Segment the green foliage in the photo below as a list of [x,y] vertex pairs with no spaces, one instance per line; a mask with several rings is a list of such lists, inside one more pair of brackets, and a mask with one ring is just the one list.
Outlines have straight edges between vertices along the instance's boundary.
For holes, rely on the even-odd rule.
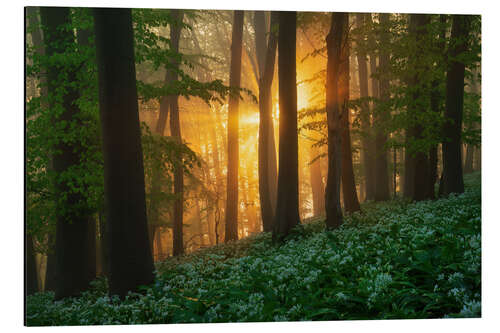
[[127,324],[207,322],[329,320],[465,317],[479,317],[481,313],[481,202],[480,174],[466,175],[466,192],[443,199],[413,203],[401,201],[365,205],[363,214],[354,214],[346,217],[346,223],[335,231],[324,231],[323,221],[313,221],[302,226],[288,242],[281,246],[271,243],[270,234],[265,233],[177,258],[171,258],[158,265],[156,285],[144,288],[145,294],[130,294],[123,302],[107,297],[101,287],[80,297],[54,302],[52,293],[39,293],[27,298],[27,318],[29,326],[48,325]]
[[190,176],[192,169],[196,166],[200,167],[200,161],[196,154],[185,143],[179,143],[175,138],[162,136],[157,134],[153,134],[145,123],[141,124],[142,135],[141,139],[143,152],[143,159],[145,176],[146,192],[146,201],[149,224],[171,226],[168,216],[172,204],[176,198],[172,188],[173,184],[173,173],[175,165],[181,165],[183,169],[184,174]]
[[[63,51],[48,57],[43,51],[43,46],[30,45],[27,49],[27,76],[37,82],[36,96],[28,96],[26,103],[26,179],[27,201],[27,230],[38,242],[38,251],[47,252],[45,236],[55,231],[55,217],[76,211],[95,211],[100,210],[103,187],[102,156],[99,140],[100,136],[99,115],[97,105],[97,84],[95,60],[95,50],[92,37],[87,44],[77,44],[75,40],[57,42]],[[61,152],[59,148],[61,144],[73,146],[81,152],[78,162],[63,172],[56,174],[52,168],[52,158]],[[73,9],[71,13],[71,24],[60,28],[79,32],[85,29],[92,29],[92,19],[84,9]],[[79,110],[77,116],[64,121],[59,116],[65,111],[61,100],[69,89],[75,89],[80,93],[75,103]],[[59,74],[53,85],[57,87],[49,92],[44,74],[49,66],[57,68]],[[66,204],[67,198],[76,193],[83,194],[83,201],[72,205]],[[56,195],[55,187],[60,183],[65,183],[69,188],[62,194]],[[41,26],[30,26],[30,30],[45,29]],[[76,78],[72,79],[72,73],[76,73]]]
[[171,40],[166,34],[166,27],[180,24],[182,28],[190,29],[189,25],[175,21],[169,10],[157,9],[133,9],[135,58],[138,64],[145,64],[152,73],[161,70],[173,71],[179,79],[166,85],[163,77],[153,80],[138,80],[137,86],[139,95],[144,102],[153,99],[160,100],[163,96],[174,95],[183,96],[187,98],[194,97],[199,97],[208,104],[215,102],[223,103],[224,99],[231,95],[239,95],[241,91],[247,93],[256,103],[256,98],[249,89],[225,86],[221,80],[215,80],[208,82],[200,82],[191,77],[183,68],[192,69],[194,65],[190,62],[186,56],[171,49]]

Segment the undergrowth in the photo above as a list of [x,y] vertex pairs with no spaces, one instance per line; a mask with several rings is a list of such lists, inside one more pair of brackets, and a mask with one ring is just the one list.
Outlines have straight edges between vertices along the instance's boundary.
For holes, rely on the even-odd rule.
[[55,325],[127,324],[206,322],[234,322],[416,318],[475,317],[481,316],[481,197],[480,174],[476,173],[466,177],[466,193],[442,199],[415,203],[400,200],[362,205],[363,212],[346,217],[344,225],[334,231],[326,231],[322,220],[311,221],[298,227],[283,245],[272,244],[270,234],[264,233],[235,242],[220,245],[177,258],[170,258],[157,265],[157,278],[155,284],[144,288],[144,294],[131,294],[123,301],[107,297],[105,280],[97,280],[91,290],[76,298],[53,301],[53,293],[40,293],[27,297],[27,325],[32,326]]

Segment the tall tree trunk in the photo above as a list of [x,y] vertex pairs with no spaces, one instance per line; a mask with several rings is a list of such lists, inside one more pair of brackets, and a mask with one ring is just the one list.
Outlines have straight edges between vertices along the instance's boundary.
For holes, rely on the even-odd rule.
[[[37,7],[27,7],[26,10],[27,18],[29,26],[33,29],[31,33],[33,45],[36,50],[36,53],[41,56],[45,55],[45,49],[42,38],[42,32],[40,28],[40,23],[39,21]],[[55,235],[51,233],[47,235],[47,242],[49,247],[49,251],[47,254],[46,268],[45,273],[44,286],[44,290],[49,290],[54,291],[56,283],[55,280],[55,264],[56,262],[54,249]],[[47,96],[48,94],[45,75],[41,75],[39,78],[40,82],[40,96]],[[47,166],[47,170],[53,170],[53,162],[51,157]],[[46,104],[42,106],[48,108]]]
[[159,227],[156,233],[156,245],[158,256],[158,260],[160,261],[164,259],[164,253],[162,241],[162,229],[163,228]]
[[215,230],[216,226],[216,214],[220,213],[220,208],[221,202],[220,197],[222,193],[222,178],[220,168],[219,149],[217,139],[217,133],[216,129],[217,125],[217,117],[213,117],[213,126],[211,126],[212,155],[213,164],[214,170],[214,185],[215,197],[213,205],[210,210],[210,221],[213,223],[209,223],[209,230],[210,242],[212,245],[217,244],[216,235],[217,231]]
[[321,162],[319,156],[319,151],[317,147],[310,146],[310,150],[311,154],[310,155],[311,160],[315,159],[315,161],[310,164],[310,179],[312,192],[313,204],[313,216],[321,216],[325,214],[325,199],[324,192],[325,194],[325,189],[322,178],[321,166]]
[[397,175],[398,171],[397,166],[397,148],[395,147],[393,147],[393,197],[395,198],[397,195]]
[[467,144],[466,147],[465,160],[464,164],[464,168],[463,172],[465,173],[469,173],[473,172],[473,168],[474,150],[474,146],[470,144]]
[[274,214],[276,206],[276,181],[277,177],[276,170],[276,154],[274,138],[274,133],[272,113],[272,93],[271,89],[274,71],[277,40],[276,34],[272,29],[278,24],[278,12],[272,12],[271,17],[271,29],[267,46],[267,51],[264,47],[266,46],[265,32],[262,28],[265,22],[264,12],[255,12],[256,46],[260,72],[259,85],[259,145],[258,149],[259,165],[259,191],[262,221],[264,231],[269,232],[273,230],[273,226]]
[[[96,261],[97,257],[96,246],[97,246],[96,239],[96,218],[94,214],[91,214],[88,218],[88,227],[87,238],[88,250],[87,265],[88,279],[91,281],[95,279],[97,275],[97,265]],[[78,29],[77,34],[77,42],[81,52],[84,53],[86,48],[93,47],[90,43],[90,39],[93,33],[92,29]],[[87,15],[91,16],[90,9],[84,9]],[[94,65],[95,63],[95,59],[92,59]]]
[[109,295],[118,295],[123,298],[129,291],[136,291],[139,286],[151,284],[154,279],[154,270],[152,254],[149,245],[146,211],[143,159],[138,110],[131,9],[100,8],[93,10],[95,27],[99,85],[99,102],[102,131],[104,166],[104,181],[106,216],[106,238],[109,248]]
[[408,147],[411,134],[409,129],[407,129],[405,135],[404,163],[404,174],[403,191],[403,195],[405,198],[412,199],[414,196],[414,188],[415,162],[414,163],[415,158],[409,150]]
[[449,50],[449,54],[451,62],[448,68],[446,79],[446,88],[445,119],[449,120],[444,124],[444,135],[446,139],[443,143],[443,194],[447,195],[451,193],[464,193],[464,187],[462,170],[461,145],[461,138],[464,92],[464,85],[465,65],[455,59],[467,50],[467,41],[469,33],[470,17],[463,15],[454,15],[452,19],[451,44]]
[[32,236],[26,233],[25,244],[25,265],[24,269],[25,279],[25,296],[30,295],[35,293],[39,291],[38,287],[36,262],[35,253],[34,249]]
[[[385,125],[390,117],[389,111],[384,104],[388,102],[390,98],[390,84],[389,79],[383,75],[379,79],[379,92],[380,102],[378,110],[374,114],[374,123],[376,123],[375,132],[375,201],[385,201],[390,199],[388,163],[388,155],[385,147],[388,140],[388,135],[384,129]],[[379,48],[379,72],[384,73],[389,70],[390,62],[390,55],[386,48]],[[382,26],[387,30],[390,22],[389,14],[385,13],[381,13],[379,18]],[[387,32],[382,32],[380,38],[382,44],[387,45],[390,43],[389,36]]]
[[355,181],[353,167],[351,143],[349,114],[350,110],[348,105],[350,96],[349,87],[349,72],[350,60],[349,62],[350,46],[347,39],[349,30],[348,21],[349,14],[346,14],[346,17],[343,21],[343,35],[341,55],[339,70],[338,102],[340,103],[341,111],[341,146],[342,164],[341,168],[342,188],[344,205],[345,209],[349,214],[360,210]]
[[[430,199],[434,199],[436,195],[435,192],[435,186],[438,176],[438,144],[433,144],[429,150],[429,182],[428,186],[429,196]],[[443,82],[445,78],[444,76],[444,72],[441,73],[441,78],[434,80],[431,84],[432,88],[431,95],[431,110],[438,114],[443,114],[440,106],[444,96],[440,92],[439,86],[441,82]],[[442,14],[439,16],[440,30],[439,28],[438,42],[437,46],[439,50],[445,50],[446,44],[446,27],[447,15]],[[442,57],[442,61],[445,61],[444,57]],[[439,68],[434,70],[440,70]]]
[[109,278],[109,248],[106,236],[106,229],[104,215],[104,211],[99,211],[98,216],[99,243],[100,250],[98,255],[100,256],[101,270],[101,274]]
[[278,64],[280,113],[279,118],[279,161],[277,203],[273,231],[273,237],[274,241],[282,240],[287,236],[293,227],[300,223],[299,209],[298,166],[298,142],[297,119],[297,96],[296,73],[296,12],[279,12]]
[[[182,161],[177,161],[174,165],[174,193],[175,197],[173,215],[173,255],[176,256],[184,253],[183,235],[183,207],[184,203],[183,196],[184,186]],[[182,143],[182,139],[181,132],[179,114],[178,95],[172,95],[168,97],[170,113],[170,128],[172,137],[179,143]],[[174,52],[179,52],[179,42],[182,25],[183,13],[181,10],[172,9],[171,15],[174,22],[171,26],[170,35],[171,47]],[[180,64],[174,60],[173,63],[173,69],[166,72],[169,76],[168,82],[174,82],[178,80],[177,70]]]
[[[429,191],[429,186],[428,182],[430,171],[429,151],[418,151],[415,153],[414,164],[415,162],[414,171],[413,186],[414,188],[413,199],[417,201],[423,200],[431,198]],[[410,33],[415,34],[418,47],[424,42],[425,35],[427,34],[427,27],[430,22],[430,15],[426,14],[412,14],[410,17]],[[418,87],[413,97],[416,109],[413,111],[421,113],[427,111],[424,107],[419,105],[418,101],[423,93],[423,89],[419,87],[420,83],[419,74],[417,73],[414,78],[414,84]],[[417,140],[422,140],[424,128],[418,121],[411,131],[413,132],[412,136]],[[415,56],[419,57],[423,56],[420,53]]]
[[[37,267],[32,235],[28,233],[26,224],[24,229],[25,236],[24,240],[25,244],[24,253],[25,265],[24,269],[25,295],[30,295],[39,291],[37,279]],[[26,7],[25,15],[29,25],[29,27],[33,29],[31,33],[33,45],[37,49],[39,53],[44,53],[39,49],[43,47],[41,33],[37,26],[39,25],[37,7]]]
[[[377,183],[376,178],[376,139],[374,114],[375,110],[375,102],[371,102],[371,117],[372,127],[369,128],[369,139],[368,143],[369,147],[369,172],[371,172],[371,178],[373,183],[371,188],[367,186],[367,193],[366,200],[375,200]],[[371,93],[371,97],[376,99],[380,97],[379,84],[378,78],[374,76],[377,71],[377,58],[375,38],[369,36],[368,41],[368,46],[370,50],[369,55],[370,77]],[[372,14],[364,14],[368,25],[372,30],[372,34],[376,34]]]
[[327,122],[328,132],[328,175],[325,193],[326,209],[326,224],[327,228],[331,229],[339,227],[342,223],[342,215],[340,203],[341,160],[341,136],[342,132],[341,117],[341,107],[339,99],[339,75],[341,52],[341,48],[345,39],[345,21],[347,21],[347,13],[332,13],[331,24],[330,31],[326,38],[327,48],[327,56],[326,99]]
[[255,194],[252,183],[254,166],[253,168],[253,160],[249,159],[247,162],[246,172],[247,180],[247,206],[248,228],[250,233],[255,231],[255,227],[257,223],[257,215],[255,201]]
[[[362,146],[361,157],[364,174],[364,179],[365,199],[373,200],[375,191],[374,156],[373,154],[370,135],[371,131],[370,118],[370,110],[369,103],[365,101],[361,105],[360,115],[362,136],[361,137],[361,144]],[[365,98],[369,97],[368,82],[368,70],[366,57],[366,52],[361,48],[357,53],[360,93],[360,98]],[[365,24],[366,14],[357,13],[356,16],[356,24],[358,28],[363,28]]]
[[[225,242],[238,239],[238,183],[239,151],[238,135],[239,125],[239,98],[238,94],[231,94],[229,98],[228,115],[228,132],[227,136],[228,150],[227,191],[226,210],[225,238]],[[240,88],[241,75],[242,41],[244,11],[234,11],[234,17],[232,37],[231,52],[230,86],[236,88]]]
[[56,287],[57,283],[56,276],[56,259],[55,248],[54,244],[55,235],[49,234],[48,237],[49,251],[47,254],[46,267],[44,285],[44,291],[51,291],[55,292]]
[[[56,276],[57,282],[55,292],[55,298],[60,299],[65,297],[78,295],[90,285],[87,272],[87,264],[89,250],[86,236],[88,232],[88,212],[84,209],[78,209],[85,201],[83,195],[71,190],[71,185],[66,181],[58,179],[55,185],[56,196],[58,200],[56,204],[58,213],[56,225]],[[44,29],[46,54],[50,56],[63,53],[68,48],[75,46],[74,36],[69,27],[71,22],[69,8],[61,7],[42,7],[40,11],[41,19]],[[79,143],[67,143],[60,141],[55,148],[58,153],[53,154],[53,168],[57,176],[61,175],[73,166],[79,164],[80,158],[83,149]],[[54,117],[54,122],[72,122],[80,111],[75,103],[79,97],[79,91],[73,87],[67,87],[62,98],[62,105],[63,111],[61,115]],[[62,68],[58,63],[52,63],[47,70],[48,91],[55,94],[60,87],[59,76],[62,70],[66,72],[69,82],[77,82],[76,68]]]

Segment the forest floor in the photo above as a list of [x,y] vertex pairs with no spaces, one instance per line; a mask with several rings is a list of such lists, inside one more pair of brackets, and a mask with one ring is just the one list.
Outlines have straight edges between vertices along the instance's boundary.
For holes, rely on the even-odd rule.
[[105,280],[96,280],[91,291],[86,292],[80,297],[54,302],[51,291],[27,297],[27,326],[172,323],[285,321],[413,318],[481,317],[481,174],[475,173],[465,176],[466,193],[432,201],[410,203],[401,199],[380,203],[367,203],[362,205],[363,212],[346,217],[344,225],[335,231],[325,231],[323,220],[319,219],[304,224],[293,233],[285,244],[280,246],[273,244],[269,233],[263,233],[238,241],[209,248],[178,258],[170,258],[157,265],[157,280],[153,286],[143,288],[143,294],[132,294],[122,301],[107,297]]

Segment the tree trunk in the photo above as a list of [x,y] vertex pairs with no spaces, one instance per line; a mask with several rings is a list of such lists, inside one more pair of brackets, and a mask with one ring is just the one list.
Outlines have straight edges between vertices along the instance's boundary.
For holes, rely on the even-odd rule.
[[37,272],[36,262],[32,236],[26,233],[25,244],[25,267],[24,271],[25,275],[25,296],[30,295],[35,293],[39,291],[38,289]]
[[[431,146],[429,153],[429,182],[428,186],[429,196],[430,199],[434,199],[436,197],[435,190],[435,186],[438,176],[438,143]],[[438,114],[443,114],[440,106],[443,98],[442,94],[440,92],[439,86],[442,81],[444,81],[444,72],[441,72],[441,78],[435,80],[431,83],[432,87],[431,94],[431,110]],[[446,27],[447,15],[440,14],[439,18],[439,22],[441,26],[438,37],[438,41],[439,41],[437,46],[439,50],[445,50],[446,44]],[[445,61],[444,56],[441,61]],[[434,70],[440,70],[439,67]],[[442,64],[437,64],[438,66]]]
[[123,298],[130,291],[137,291],[139,286],[151,284],[154,279],[153,259],[149,245],[146,211],[143,159],[138,110],[131,9],[100,8],[93,10],[95,26],[99,85],[99,101],[102,131],[104,166],[104,181],[106,216],[106,238],[109,249],[109,295],[118,295]]
[[349,60],[350,46],[347,40],[349,31],[348,20],[349,14],[346,14],[346,18],[342,21],[344,22],[343,31],[344,36],[343,38],[339,71],[338,101],[341,106],[341,146],[342,164],[341,168],[342,188],[344,205],[345,209],[349,214],[360,210],[355,181],[353,167],[351,143],[350,131],[349,108],[348,104],[350,96],[349,87],[349,68],[350,64]]
[[96,248],[97,250],[96,235],[96,220],[94,215],[90,215],[88,219],[88,224],[89,224],[88,228],[87,237],[88,250],[87,259],[86,264],[87,262],[87,272],[88,280],[91,281],[95,280],[97,275],[97,255]]
[[346,39],[344,28],[347,20],[347,13],[332,13],[331,25],[329,33],[326,38],[327,48],[327,56],[326,99],[327,122],[328,132],[328,175],[325,193],[326,209],[326,224],[327,228],[331,229],[339,227],[342,223],[342,214],[340,204],[341,157],[341,136],[342,132],[341,117],[341,106],[339,98],[339,75],[341,51],[342,46]]
[[211,126],[212,155],[213,164],[214,170],[214,187],[215,197],[213,205],[210,210],[210,219],[213,223],[209,223],[209,229],[210,243],[213,245],[217,244],[216,235],[217,231],[215,230],[216,226],[216,214],[220,212],[220,208],[221,202],[220,197],[222,193],[222,178],[220,168],[219,149],[217,139],[217,133],[216,129],[217,125],[217,117],[213,117],[213,126]]
[[470,144],[467,144],[466,146],[466,150],[464,167],[463,173],[469,173],[473,172],[473,168],[474,150],[474,146]]
[[279,12],[278,64],[280,113],[279,118],[279,161],[277,203],[274,223],[273,236],[274,241],[283,240],[296,225],[300,223],[299,208],[298,175],[298,142],[297,119],[297,96],[296,73],[296,12]]
[[[78,295],[90,285],[87,272],[87,264],[89,250],[86,236],[88,232],[88,213],[85,208],[80,208],[85,201],[84,196],[80,193],[71,190],[71,184],[61,179],[56,179],[55,189],[57,201],[56,205],[58,213],[56,225],[56,276],[57,282],[55,290],[55,299]],[[61,7],[42,7],[40,11],[41,19],[44,29],[46,54],[50,56],[63,53],[68,48],[75,46],[74,34],[68,28],[71,22],[69,8]],[[66,143],[62,141],[56,144],[55,150],[59,153],[53,153],[53,168],[56,175],[61,175],[73,166],[79,164],[80,158],[83,148],[77,143]],[[53,122],[73,122],[80,110],[75,102],[80,97],[77,88],[67,86],[62,97],[62,114],[54,117]],[[68,82],[77,82],[76,68],[61,68],[60,64],[53,63],[47,70],[48,91],[55,95],[61,84],[58,80],[61,71],[66,71]]]
[[159,227],[156,233],[156,245],[158,257],[157,255],[158,262],[164,259],[164,253],[162,241],[162,229],[163,228]]
[[[361,157],[364,174],[364,180],[365,200],[371,200],[374,198],[375,188],[375,181],[373,153],[370,136],[371,131],[370,118],[370,110],[369,103],[365,101],[361,104],[360,115],[362,136],[361,137],[361,144],[362,146]],[[360,98],[365,98],[369,97],[368,84],[368,70],[366,57],[366,53],[361,49],[357,53],[360,93]],[[357,13],[356,16],[356,23],[358,28],[362,28],[365,24],[366,14]]]
[[469,32],[470,18],[464,15],[454,15],[452,19],[451,44],[449,50],[449,55],[452,60],[448,68],[446,80],[446,92],[445,117],[448,121],[444,125],[444,135],[446,139],[443,143],[443,194],[447,195],[451,193],[464,193],[464,187],[462,170],[461,145],[461,136],[463,109],[465,65],[455,59],[467,50],[467,41]]
[[[390,98],[390,84],[389,79],[383,75],[379,78],[379,87],[380,107],[374,115],[374,123],[376,123],[375,144],[375,201],[385,201],[390,199],[388,163],[388,155],[385,147],[388,140],[388,136],[384,129],[390,117],[389,111],[383,104],[388,102]],[[389,70],[390,62],[390,55],[386,48],[379,48],[379,72],[382,74]],[[389,20],[389,14],[380,13],[380,22],[382,26],[388,28]],[[382,32],[380,38],[382,45],[388,45],[390,41],[387,33]]]
[[[227,137],[228,157],[227,180],[226,220],[225,229],[225,242],[238,239],[238,179],[239,157],[239,137],[238,133],[239,127],[239,94],[231,94],[229,98],[228,115],[228,132]],[[244,11],[234,11],[234,16],[231,51],[230,86],[236,88],[240,88],[241,75],[242,41]]]
[[311,160],[316,159],[313,163],[310,164],[310,179],[312,192],[313,204],[313,216],[323,216],[325,213],[325,189],[322,178],[321,166],[321,162],[319,157],[319,150],[315,147],[311,146],[310,149],[311,154],[310,156]]
[[56,262],[55,247],[53,244],[55,235],[48,235],[49,252],[47,254],[46,266],[44,286],[44,291],[51,291],[55,292],[56,287],[57,283],[56,278]]
[[265,47],[265,32],[260,28],[264,23],[264,16],[263,12],[255,12],[256,43],[259,67],[261,69],[259,81],[259,144],[258,148],[259,166],[259,189],[261,213],[264,232],[269,232],[273,230],[273,223],[276,200],[276,154],[274,142],[274,134],[272,114],[272,93],[271,89],[273,77],[277,42],[276,33],[272,31],[273,27],[278,23],[278,13],[274,11],[271,15],[271,28],[268,45],[264,57],[260,56],[263,52],[263,43]]
[[[97,255],[96,248],[97,245],[96,240],[96,219],[93,213],[88,218],[88,228],[87,237],[88,251],[87,266],[88,278],[91,282],[96,278],[97,274],[97,270],[96,255]],[[79,50],[83,53],[85,52],[85,48],[93,47],[93,44],[91,47],[90,40],[93,32],[89,29],[78,29],[77,34],[77,42],[79,47],[83,49]],[[84,9],[88,15],[92,15],[88,11],[91,9]]]
[[[184,253],[183,235],[183,208],[184,202],[183,197],[184,185],[182,160],[174,164],[174,193],[175,197],[173,215],[173,255],[176,256]],[[182,143],[182,139],[181,132],[179,114],[178,95],[172,95],[168,97],[170,113],[170,128],[172,137],[179,143]],[[170,38],[172,50],[175,52],[179,52],[179,42],[182,25],[183,15],[183,11],[174,9],[171,12],[171,16],[175,23],[171,24]],[[180,66],[174,59],[172,71],[166,71],[169,76],[168,82],[174,82],[178,80],[178,76],[175,70]]]
[[[30,295],[39,291],[37,279],[37,267],[32,235],[28,233],[26,224],[24,229],[25,237],[24,241],[25,248],[24,252],[25,264],[24,270],[25,278],[25,295]],[[35,29],[31,32],[32,36],[33,46],[38,49],[38,53],[43,53],[42,46],[42,39],[40,30],[37,27],[39,24],[36,7],[26,7],[26,18],[30,28]]]

